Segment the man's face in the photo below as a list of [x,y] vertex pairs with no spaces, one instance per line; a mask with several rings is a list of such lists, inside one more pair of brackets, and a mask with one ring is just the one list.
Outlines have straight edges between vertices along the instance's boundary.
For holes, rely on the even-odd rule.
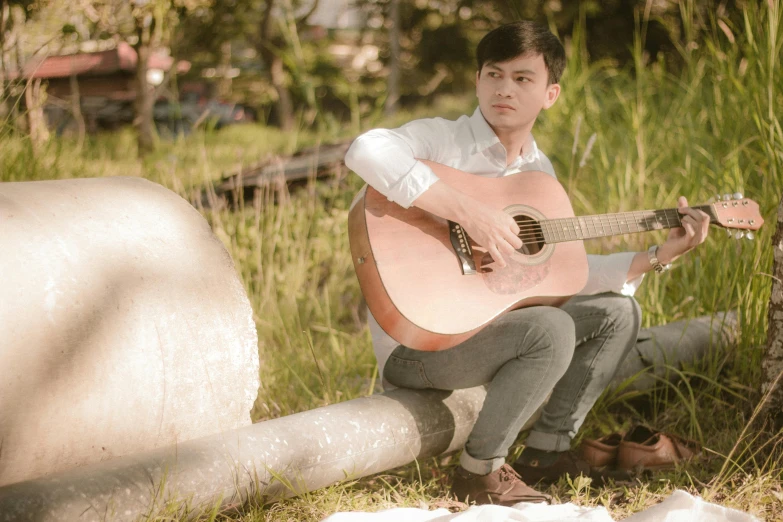
[[549,108],[557,99],[560,89],[558,84],[548,84],[548,72],[542,55],[526,54],[503,63],[485,64],[477,74],[477,94],[482,114],[495,131],[514,131],[533,124],[540,111]]

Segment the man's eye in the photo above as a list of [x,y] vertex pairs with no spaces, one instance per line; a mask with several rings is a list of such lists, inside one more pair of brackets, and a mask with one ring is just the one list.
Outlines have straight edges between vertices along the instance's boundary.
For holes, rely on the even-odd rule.
[[521,77],[517,78],[517,81],[522,82],[529,82],[530,80],[528,78],[524,77]]

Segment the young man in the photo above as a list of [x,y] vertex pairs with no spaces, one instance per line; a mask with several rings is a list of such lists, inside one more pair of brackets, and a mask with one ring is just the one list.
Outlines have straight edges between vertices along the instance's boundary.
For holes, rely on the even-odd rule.
[[[385,386],[455,390],[484,384],[489,385],[484,405],[464,448],[451,492],[460,500],[509,505],[522,501],[540,501],[548,498],[524,483],[553,482],[566,474],[583,474],[600,481],[607,476],[605,471],[592,469],[570,451],[571,442],[594,403],[611,380],[618,366],[637,339],[641,313],[632,296],[644,274],[659,264],[667,265],[705,240],[710,219],[704,213],[688,208],[684,197],[679,200],[684,228],[672,229],[665,243],[646,252],[589,257],[590,277],[583,291],[560,308],[535,306],[506,313],[466,342],[444,351],[424,352],[397,345],[370,316],[374,347]],[[526,20],[501,26],[487,34],[477,46],[477,108],[473,114],[451,121],[440,118],[417,120],[395,130],[375,129],[357,138],[346,155],[346,164],[379,192],[406,208],[412,205],[461,224],[474,241],[487,249],[499,265],[522,244],[516,222],[500,209],[490,207],[438,180],[439,170],[443,165],[488,178],[541,170],[555,177],[551,162],[537,147],[531,132],[539,112],[553,106],[560,93],[559,80],[565,66],[565,52],[559,40],[544,27]],[[504,460],[520,429],[551,393],[550,399],[526,440],[526,448],[511,468]]]

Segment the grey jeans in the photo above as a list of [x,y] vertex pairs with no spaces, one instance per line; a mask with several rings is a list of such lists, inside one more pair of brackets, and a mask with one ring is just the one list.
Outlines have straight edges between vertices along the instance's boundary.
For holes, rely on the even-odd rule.
[[487,396],[461,457],[462,466],[473,473],[486,474],[500,467],[521,428],[551,393],[549,400],[527,439],[526,446],[546,450],[566,451],[590,409],[611,380],[621,362],[634,344],[640,327],[641,311],[634,298],[609,293],[593,296],[576,296],[560,308],[540,306],[520,309],[506,313],[469,340],[445,351],[425,352],[399,346],[393,351],[384,368],[384,378],[396,387],[451,390],[487,385]]

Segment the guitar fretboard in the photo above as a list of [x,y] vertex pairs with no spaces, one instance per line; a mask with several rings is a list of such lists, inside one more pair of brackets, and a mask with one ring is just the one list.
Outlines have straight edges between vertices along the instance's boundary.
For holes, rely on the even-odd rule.
[[[636,211],[544,220],[539,222],[545,243],[555,243],[604,237],[680,227],[683,215],[675,208],[668,209]],[[691,207],[705,212],[710,218],[711,223],[717,222],[717,217],[711,204]]]

